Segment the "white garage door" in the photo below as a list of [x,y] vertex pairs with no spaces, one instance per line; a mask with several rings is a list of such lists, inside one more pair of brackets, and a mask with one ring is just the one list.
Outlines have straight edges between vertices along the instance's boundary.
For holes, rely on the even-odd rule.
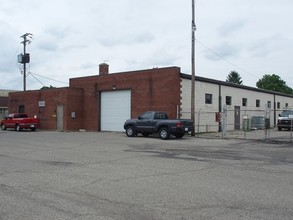
[[123,127],[125,120],[130,118],[131,106],[131,91],[129,90],[124,90],[122,91],[112,91],[102,92],[101,95],[101,130],[104,131],[124,131]]

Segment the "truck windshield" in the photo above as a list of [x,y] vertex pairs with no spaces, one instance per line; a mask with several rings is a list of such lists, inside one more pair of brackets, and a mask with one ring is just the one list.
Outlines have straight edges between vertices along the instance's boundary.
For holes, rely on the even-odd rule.
[[293,110],[287,110],[285,111],[284,111],[281,113],[281,117],[289,117],[289,115],[293,115]]
[[16,114],[15,113],[14,118],[27,118],[28,117],[27,114],[26,114],[18,113],[20,114]]

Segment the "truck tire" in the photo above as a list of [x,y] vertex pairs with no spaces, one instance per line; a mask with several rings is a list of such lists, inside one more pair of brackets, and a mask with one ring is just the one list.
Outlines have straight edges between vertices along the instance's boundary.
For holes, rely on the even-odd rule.
[[3,124],[1,124],[1,130],[6,130],[6,126]]
[[175,133],[176,138],[182,138],[185,134],[186,133]]
[[136,133],[133,126],[127,126],[126,131],[126,135],[129,137],[134,137]]
[[159,130],[159,134],[160,138],[164,140],[168,140],[170,137],[170,133],[168,129],[169,128],[164,127]]
[[15,129],[17,132],[21,131],[21,128],[19,124],[16,124]]

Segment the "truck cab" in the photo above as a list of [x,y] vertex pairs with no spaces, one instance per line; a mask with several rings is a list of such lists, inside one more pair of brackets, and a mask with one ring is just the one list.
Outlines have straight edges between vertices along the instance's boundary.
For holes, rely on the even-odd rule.
[[282,131],[280,130],[285,129],[289,130],[293,129],[293,124],[292,126],[293,120],[293,109],[291,110],[285,110],[281,112],[283,113],[279,114],[279,116],[277,126],[278,127],[278,131]]

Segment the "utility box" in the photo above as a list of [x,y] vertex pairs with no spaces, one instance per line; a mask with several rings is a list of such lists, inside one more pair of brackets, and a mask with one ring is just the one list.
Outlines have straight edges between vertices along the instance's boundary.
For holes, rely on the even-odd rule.
[[270,119],[269,118],[265,118],[265,128],[268,129],[270,128]]
[[30,54],[28,53],[24,54],[26,55],[20,54],[18,56],[18,62],[24,64],[25,63],[29,63],[30,61]]
[[244,131],[246,131],[250,130],[250,120],[247,115],[243,115],[242,120],[242,126]]

